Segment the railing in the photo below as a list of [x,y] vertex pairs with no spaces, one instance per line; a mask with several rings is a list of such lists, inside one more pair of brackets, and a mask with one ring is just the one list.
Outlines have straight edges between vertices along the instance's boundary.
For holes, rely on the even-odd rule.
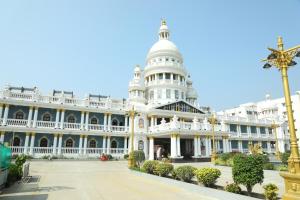
[[12,154],[20,154],[24,153],[24,149],[26,148],[22,147],[16,146],[11,146],[9,147],[11,150]]
[[36,126],[38,128],[55,128],[55,122],[49,121],[37,121]]
[[10,126],[17,126],[26,127],[28,120],[18,119],[7,119],[7,125]]
[[61,149],[61,153],[64,154],[79,154],[79,148],[70,148],[62,147]]
[[69,123],[65,122],[63,125],[63,126],[65,129],[80,130],[81,124],[79,123]]
[[114,131],[121,132],[125,131],[125,126],[111,126],[111,130]]
[[89,124],[88,126],[89,130],[96,131],[103,131],[104,129],[104,125],[93,124]]
[[192,123],[186,122],[181,122],[180,124],[180,128],[186,130],[191,130],[192,126]]
[[105,149],[103,148],[86,148],[86,152],[89,156],[91,154],[102,155],[100,154],[105,153]]
[[48,155],[53,153],[53,147],[33,147],[33,153],[36,154],[48,154]]
[[109,154],[124,154],[124,148],[110,148],[109,152],[111,153]]
[[32,100],[33,98],[33,96],[32,98],[33,94],[19,93],[14,92],[10,92],[9,95],[10,98],[19,99]]

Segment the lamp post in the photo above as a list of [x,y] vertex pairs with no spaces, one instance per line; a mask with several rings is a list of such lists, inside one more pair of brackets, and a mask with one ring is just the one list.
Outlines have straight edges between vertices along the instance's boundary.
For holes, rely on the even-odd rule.
[[212,133],[213,147],[211,157],[211,162],[214,163],[215,163],[215,162],[217,158],[216,148],[215,139],[215,134],[214,127],[216,123],[217,125],[217,120],[215,114],[213,114],[208,120],[212,127]]
[[277,123],[276,125],[275,122],[271,125],[272,130],[274,130],[275,138],[276,141],[275,146],[275,155],[278,161],[279,159],[280,161],[280,153],[278,143],[277,128],[280,127]]
[[128,113],[130,117],[131,122],[131,126],[130,143],[130,149],[128,161],[128,167],[130,168],[134,167],[135,163],[133,155],[132,151],[133,153],[134,149],[134,118],[136,114],[136,111],[134,109],[134,105],[131,110],[128,111]]
[[300,160],[297,139],[295,131],[294,119],[293,115],[291,99],[287,72],[288,68],[297,64],[293,59],[296,57],[300,57],[300,45],[286,50],[284,48],[282,37],[278,37],[277,46],[278,44],[278,49],[267,48],[272,52],[267,58],[262,61],[267,63],[262,67],[266,69],[274,66],[280,70],[282,78],[285,100],[286,108],[287,110],[290,138],[291,154],[288,160],[288,172],[281,172],[280,175],[284,178],[285,184],[285,192],[283,196],[283,200],[300,200]]

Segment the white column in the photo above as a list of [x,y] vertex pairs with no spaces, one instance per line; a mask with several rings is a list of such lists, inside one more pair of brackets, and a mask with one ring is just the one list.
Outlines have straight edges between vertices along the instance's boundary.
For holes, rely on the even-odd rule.
[[61,153],[62,143],[62,139],[63,135],[61,133],[59,136],[58,149],[58,155],[61,155],[62,151]]
[[84,120],[85,112],[83,111],[81,111],[81,122],[80,125],[81,123],[80,128],[82,131],[84,128]]
[[239,152],[243,152],[242,145],[242,141],[239,140],[238,143]]
[[27,154],[28,152],[29,141],[30,133],[26,133],[25,141],[24,146],[24,154]]
[[157,117],[155,117],[154,120],[154,124],[156,127],[157,123]]
[[85,129],[88,130],[89,118],[89,112],[86,112],[86,116],[85,125]]
[[125,115],[125,131],[128,131],[128,117],[129,116]]
[[223,153],[226,153],[227,151],[226,138],[222,138],[223,146]]
[[36,126],[38,115],[38,107],[35,107],[33,121],[33,128],[36,128]]
[[154,125],[154,116],[151,116],[150,123],[152,128]]
[[84,137],[84,149],[83,147],[84,152],[83,152],[85,156],[87,152],[87,140],[88,136],[86,134]]
[[198,156],[201,156],[201,139],[199,135],[197,138],[198,147],[197,149],[198,153]]
[[127,137],[125,135],[124,140],[124,154],[125,154],[129,153],[126,151],[128,150],[127,147]]
[[56,129],[59,128],[59,119],[60,111],[61,110],[57,109],[56,114],[55,123],[55,127]]
[[112,130],[111,129],[111,113],[109,113],[108,116],[108,131]]
[[107,154],[110,154],[110,146],[111,148],[110,136],[108,136],[107,139]]
[[32,133],[31,137],[30,148],[30,155],[33,155],[33,151],[35,139],[35,133]]
[[149,160],[154,160],[154,139],[155,138],[151,137],[149,139]]
[[177,146],[177,151],[176,152],[178,157],[181,157],[181,153],[180,142],[180,137],[178,134],[176,138]]
[[0,120],[2,118],[3,108],[3,104],[0,104]]
[[0,135],[1,133],[0,139],[0,143],[4,144],[4,140],[5,132],[1,132]]
[[177,150],[176,135],[172,134],[171,137],[171,157],[174,158],[176,157],[177,151],[176,153]]
[[79,154],[82,154],[82,146],[83,142],[82,139],[84,136],[85,135],[80,135],[79,142]]
[[228,139],[228,152],[232,152],[231,142],[232,141]]
[[207,137],[205,137],[205,156],[209,156],[209,138]]
[[194,157],[198,157],[199,156],[198,149],[198,140],[197,136],[194,136]]
[[54,134],[53,147],[52,154],[55,155],[56,155],[57,141],[57,134]]
[[102,145],[103,153],[106,153],[106,136],[103,136],[103,144]]
[[269,140],[267,143],[267,149],[268,153],[271,153],[271,145]]
[[65,110],[61,110],[61,115],[60,128],[63,129],[64,127],[64,122]]
[[3,119],[3,123],[1,123],[5,126],[7,123],[8,114],[9,110],[9,105],[7,104],[6,103],[5,107]]
[[32,116],[33,112],[33,107],[30,107],[29,110],[28,119],[27,123],[27,127],[30,127],[31,125]]
[[104,130],[107,130],[107,113],[104,113]]

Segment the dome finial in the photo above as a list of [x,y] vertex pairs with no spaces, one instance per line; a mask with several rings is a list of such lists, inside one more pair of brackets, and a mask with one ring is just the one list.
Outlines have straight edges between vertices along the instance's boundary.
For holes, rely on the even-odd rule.
[[165,19],[161,19],[161,24],[159,32],[159,39],[167,39],[168,41],[169,37],[169,32],[167,24],[166,26],[166,21]]

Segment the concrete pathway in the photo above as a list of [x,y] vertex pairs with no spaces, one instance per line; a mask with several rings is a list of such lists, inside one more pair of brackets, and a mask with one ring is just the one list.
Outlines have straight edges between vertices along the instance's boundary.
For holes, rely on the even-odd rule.
[[157,199],[162,200],[211,200],[224,199],[228,200],[233,199],[254,199],[248,197],[211,189],[166,178],[159,177],[138,172],[131,171],[127,169],[127,162],[121,161],[104,162],[98,161],[32,161],[30,171],[33,177],[29,183],[22,183],[16,184],[8,189],[5,189],[0,197],[0,199],[7,200],[58,200],[62,199],[67,200],[146,200],[153,200]]

